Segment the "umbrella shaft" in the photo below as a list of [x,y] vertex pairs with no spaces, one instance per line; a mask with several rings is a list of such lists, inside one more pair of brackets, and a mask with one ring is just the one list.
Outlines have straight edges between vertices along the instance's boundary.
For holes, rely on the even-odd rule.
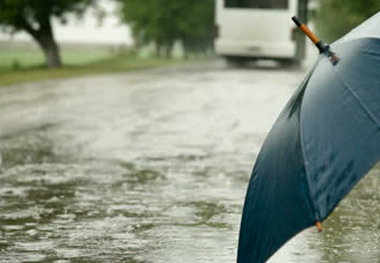
[[314,43],[316,47],[317,47],[320,52],[320,53],[324,53],[328,47],[321,41],[316,42],[318,43]]
[[326,48],[326,46],[311,30],[295,16],[293,16],[292,19],[294,22],[304,33],[316,46],[320,52],[321,53],[325,52]]
[[312,42],[317,45],[320,41],[318,37],[304,24],[301,24],[299,27]]

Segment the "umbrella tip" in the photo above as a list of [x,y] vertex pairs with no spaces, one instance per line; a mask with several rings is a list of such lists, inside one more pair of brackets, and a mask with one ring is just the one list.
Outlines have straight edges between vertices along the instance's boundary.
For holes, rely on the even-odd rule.
[[323,228],[321,222],[320,222],[317,220],[315,224],[317,228],[319,233],[322,232]]
[[293,16],[292,19],[293,21],[309,39],[313,42],[320,52],[326,55],[332,64],[334,66],[338,64],[339,60],[339,59],[330,49],[329,45],[326,44],[317,37],[310,29],[295,16]]
[[299,27],[301,27],[302,23],[296,16],[293,16],[292,19],[295,24]]

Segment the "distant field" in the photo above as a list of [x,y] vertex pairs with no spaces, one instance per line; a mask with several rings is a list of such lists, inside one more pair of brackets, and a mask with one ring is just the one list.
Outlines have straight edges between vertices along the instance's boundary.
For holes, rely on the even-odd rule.
[[75,76],[113,72],[119,72],[137,69],[140,69],[179,62],[179,59],[167,59],[147,57],[143,58],[138,57],[129,49],[120,47],[110,46],[80,45],[71,45],[61,46],[61,54],[64,65],[61,69],[47,69],[44,63],[44,58],[42,53],[35,45],[19,43],[10,45],[0,41],[0,86],[5,86],[19,83],[44,80],[54,78],[66,78]]
[[[19,43],[15,44],[11,43],[0,43],[0,73],[11,70],[18,69],[41,67],[44,65],[44,58],[43,54],[35,44]],[[111,46],[91,45],[85,45],[65,45],[61,46],[61,55],[64,64],[68,66],[83,65],[106,59],[116,55],[115,54],[119,48]]]
[[14,67],[28,67],[40,65],[43,63],[43,55],[38,52],[31,51],[29,50],[0,50],[0,72],[2,71],[6,71],[11,69]]

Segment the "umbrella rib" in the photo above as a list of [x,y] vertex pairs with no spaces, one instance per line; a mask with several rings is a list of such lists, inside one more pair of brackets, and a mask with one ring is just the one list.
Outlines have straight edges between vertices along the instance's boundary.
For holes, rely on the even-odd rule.
[[[311,194],[311,187],[309,178],[308,163],[307,159],[306,158],[306,153],[304,148],[304,144],[302,124],[302,119],[300,115],[300,129],[301,145],[301,149],[302,155],[305,165],[306,180],[308,189],[309,200],[312,211],[313,209],[315,219],[318,221],[322,220],[321,219],[320,217],[314,201]],[[306,90],[306,88],[311,78],[312,74],[318,63],[321,58],[321,56],[320,56],[310,72],[310,73],[304,86]],[[301,115],[302,109],[302,101],[301,103],[301,110],[299,114]]]
[[[302,155],[304,160],[305,166],[306,180],[308,188],[309,200],[312,209],[314,213],[315,219],[319,221],[320,219],[320,217],[314,201],[311,194],[311,188],[310,184],[308,166],[308,162],[305,157],[306,155],[304,147],[303,138],[303,133],[301,128],[300,134],[301,132],[301,145]],[[302,127],[302,125],[300,126]]]
[[333,69],[336,74],[343,85],[357,101],[364,111],[369,117],[372,121],[377,127],[379,130],[380,128],[380,124],[379,122],[369,108],[364,105],[360,98],[345,82],[337,70]]

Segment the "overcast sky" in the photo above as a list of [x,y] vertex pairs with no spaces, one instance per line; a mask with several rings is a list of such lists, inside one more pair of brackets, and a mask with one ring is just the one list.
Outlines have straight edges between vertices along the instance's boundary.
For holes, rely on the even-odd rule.
[[[79,20],[73,16],[68,16],[68,23],[64,25],[61,24],[57,21],[53,21],[56,39],[60,42],[89,43],[121,44],[132,44],[132,39],[130,33],[129,27],[120,23],[120,19],[115,13],[117,9],[116,3],[114,1],[106,0],[99,0],[98,3],[102,9],[107,12],[105,18],[99,26],[99,21],[95,15],[95,11],[92,7],[86,12],[83,18]],[[12,36],[0,32],[0,40],[30,40],[30,36],[24,33],[17,33],[16,35]]]

